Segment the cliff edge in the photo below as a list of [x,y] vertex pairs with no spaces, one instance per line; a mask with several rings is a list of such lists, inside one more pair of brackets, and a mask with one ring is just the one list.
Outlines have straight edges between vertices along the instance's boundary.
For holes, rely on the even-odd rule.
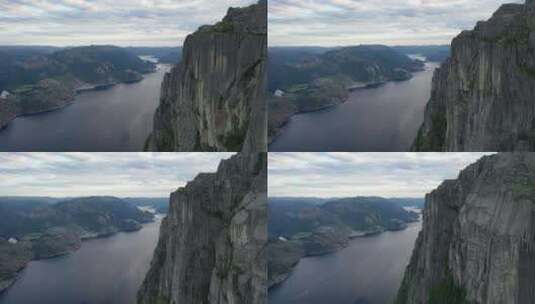
[[453,304],[461,303],[496,304],[500,303],[523,304],[535,303],[535,211],[535,155],[528,153],[505,153],[484,157],[462,171],[456,180],[446,180],[435,190],[426,196],[426,204],[423,213],[423,227],[418,237],[397,298],[396,304],[445,303]]
[[431,98],[426,108],[424,122],[412,147],[413,151],[535,151],[535,1],[527,0],[526,4],[506,4],[501,6],[488,21],[478,23],[472,31],[464,31],[452,41],[452,56],[436,70],[433,78]]
[[244,8],[230,8],[225,18],[215,25],[199,27],[198,31],[188,36],[184,44],[182,61],[165,76],[161,88],[160,104],[155,114],[153,131],[146,143],[146,150],[161,151],[267,151],[267,133],[265,91],[266,78],[265,67],[267,52],[267,0],[262,0],[258,3]]
[[266,302],[267,294],[267,274],[264,248],[267,241],[267,155],[263,153],[237,154],[230,159],[222,161],[216,173],[210,174],[202,173],[184,187],[171,194],[169,213],[162,223],[158,245],[155,250],[151,266],[138,293],[138,303],[143,304],[165,303],[228,304],[261,304]]

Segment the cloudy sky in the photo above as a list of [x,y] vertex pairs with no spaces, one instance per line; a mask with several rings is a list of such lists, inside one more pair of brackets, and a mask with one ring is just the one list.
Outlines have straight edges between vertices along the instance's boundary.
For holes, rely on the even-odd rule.
[[230,6],[245,6],[257,1],[250,0],[96,0],[0,0],[0,45],[24,44],[29,45],[55,45],[59,46],[99,44],[111,44],[123,46],[174,46],[181,45],[186,36],[197,29],[201,25],[215,23],[223,17]]
[[452,38],[458,34],[461,30],[473,28],[478,20],[487,20],[502,3],[513,2],[524,2],[524,0],[269,0],[269,42],[271,46],[293,45],[333,46],[363,44],[408,45],[413,44],[427,45],[432,44],[449,44]]
[[62,197],[104,195],[111,195],[121,197],[168,197],[170,193],[183,186],[201,172],[215,172],[221,159],[229,158],[232,153],[0,153],[0,196],[45,196]]
[[434,189],[445,179],[452,179],[456,178],[460,170],[472,163],[487,153],[270,153],[268,167],[269,171],[268,184],[269,197],[283,196],[326,197],[372,196],[395,197],[421,197]]

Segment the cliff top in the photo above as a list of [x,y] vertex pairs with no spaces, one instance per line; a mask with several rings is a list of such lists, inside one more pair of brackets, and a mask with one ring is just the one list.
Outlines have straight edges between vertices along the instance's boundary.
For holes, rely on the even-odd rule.
[[267,0],[261,0],[256,4],[254,4],[247,7],[239,8],[229,8],[227,14],[222,21],[219,22],[214,25],[207,25],[199,27],[199,31],[206,32],[246,32],[260,34],[267,34]]

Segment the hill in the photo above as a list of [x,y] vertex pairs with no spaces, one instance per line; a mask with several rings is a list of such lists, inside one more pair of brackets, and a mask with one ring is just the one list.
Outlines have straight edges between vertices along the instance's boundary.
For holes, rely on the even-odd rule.
[[386,46],[380,45],[361,45],[329,49],[276,48],[268,50],[268,87],[270,94],[268,101],[269,114],[268,121],[268,135],[271,140],[275,138],[282,128],[295,113],[314,111],[342,103],[347,99],[349,91],[378,86],[388,81],[400,81],[412,79],[412,72],[423,70],[423,62],[411,59],[406,55]]
[[408,223],[417,221],[419,217],[417,213],[405,210],[396,201],[379,197],[356,197],[329,200],[318,204],[318,200],[293,199],[270,199],[268,206],[268,233],[270,238],[267,249],[268,253],[268,263],[269,285],[271,287],[281,282],[287,278],[301,257],[327,254],[345,247],[350,239],[383,232],[389,230],[400,230],[406,228]]
[[77,93],[87,90],[105,88],[120,83],[130,83],[139,81],[143,79],[142,74],[151,72],[155,70],[155,65],[142,60],[135,55],[121,48],[113,46],[89,46],[59,49],[50,53],[51,49],[23,49],[22,54],[16,53],[16,49],[0,49],[0,92],[5,92],[0,99],[0,128],[5,127],[9,121],[20,115],[33,114],[60,108],[72,102]]
[[0,198],[0,293],[15,281],[17,274],[31,259],[41,259],[66,254],[79,248],[83,239],[106,236],[122,231],[134,231],[142,228],[141,224],[152,221],[154,217],[151,213],[141,211],[136,207],[120,199],[112,197],[94,197],[67,199],[55,202],[50,198]]

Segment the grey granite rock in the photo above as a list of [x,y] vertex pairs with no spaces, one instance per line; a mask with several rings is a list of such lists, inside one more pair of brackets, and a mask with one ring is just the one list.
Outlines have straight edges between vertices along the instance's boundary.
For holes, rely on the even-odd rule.
[[151,266],[138,293],[138,303],[153,303],[240,304],[260,304],[266,302],[267,286],[267,274],[264,248],[267,241],[267,153],[237,154],[230,159],[222,161],[216,174],[200,174],[192,181],[171,195],[169,213],[162,223],[158,245],[155,250]]
[[[535,221],[535,153],[504,153],[485,157],[462,171],[457,179],[444,181],[438,188],[426,196],[426,204],[423,213],[423,227],[417,239],[411,260],[406,270],[396,303],[433,303],[430,299],[440,294],[442,298],[442,303],[467,303],[496,304],[500,303],[519,304],[535,303]],[[448,290],[449,299],[445,299],[444,290]]]
[[506,4],[501,6],[488,21],[478,23],[472,31],[464,31],[452,41],[452,56],[436,70],[433,80],[431,97],[425,112],[425,119],[412,150],[424,151],[535,151],[535,11],[532,0],[528,0],[527,4]]
[[267,151],[267,127],[265,93],[266,75],[265,68],[267,49],[267,1],[262,1],[247,8],[230,8],[224,20],[212,26],[204,26],[185,40],[182,62],[164,77],[161,89],[160,104],[155,114],[153,131],[146,144],[146,149],[156,151]]

